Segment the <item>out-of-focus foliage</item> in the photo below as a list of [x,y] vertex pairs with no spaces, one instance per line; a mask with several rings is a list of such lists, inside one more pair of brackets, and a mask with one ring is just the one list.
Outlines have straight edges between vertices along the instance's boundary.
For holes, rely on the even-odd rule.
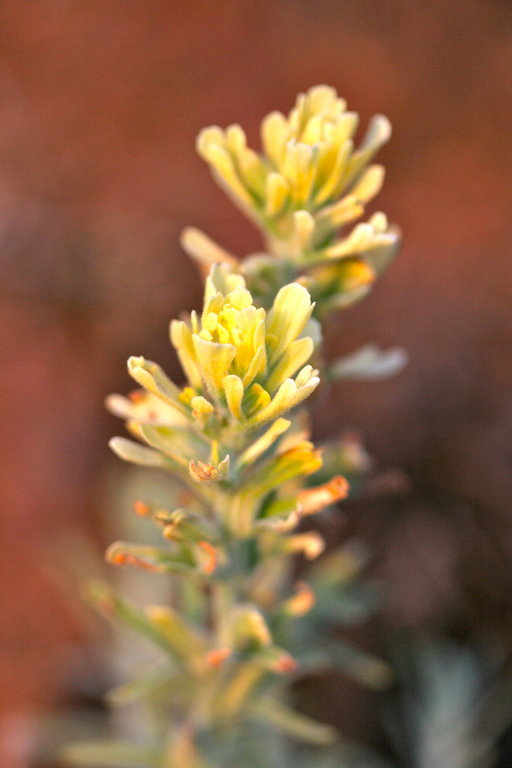
[[401,715],[390,724],[405,765],[411,768],[488,768],[496,764],[498,740],[510,721],[512,685],[509,666],[500,651],[484,644],[461,645],[452,641],[412,637],[396,648],[396,662],[401,690]]

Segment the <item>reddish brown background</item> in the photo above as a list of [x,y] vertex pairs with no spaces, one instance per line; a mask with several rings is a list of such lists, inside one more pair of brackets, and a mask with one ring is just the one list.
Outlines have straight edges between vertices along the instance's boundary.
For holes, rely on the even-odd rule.
[[401,377],[383,384],[352,384],[323,395],[317,405],[318,435],[333,435],[344,426],[361,428],[381,465],[399,465],[410,471],[415,488],[410,505],[368,512],[361,527],[373,542],[390,590],[390,622],[438,621],[441,612],[465,627],[510,622],[512,533],[511,260],[511,6],[507,0],[386,0],[295,0],[212,2],[93,0],[44,1],[4,0],[0,6],[0,243],[2,350],[1,542],[0,713],[38,712],[48,707],[65,685],[61,668],[63,649],[81,633],[48,576],[48,547],[71,529],[92,532],[98,529],[98,490],[110,456],[104,442],[118,427],[102,410],[102,398],[113,389],[128,389],[123,360],[132,353],[158,359],[176,374],[177,368],[166,342],[167,320],[200,300],[199,281],[177,243],[181,228],[195,223],[241,255],[260,246],[258,239],[216,188],[194,150],[194,137],[205,124],[240,121],[256,141],[259,119],[273,108],[288,110],[297,92],[321,81],[333,85],[364,118],[383,111],[394,122],[394,139],[381,155],[389,174],[377,206],[403,227],[406,247],[369,299],[331,326],[330,348],[347,352],[368,341],[407,347],[412,360]]

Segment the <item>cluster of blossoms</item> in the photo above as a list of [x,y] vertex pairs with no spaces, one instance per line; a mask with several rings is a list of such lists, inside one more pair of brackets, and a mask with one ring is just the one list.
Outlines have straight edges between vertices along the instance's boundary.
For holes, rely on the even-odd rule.
[[[245,133],[239,125],[232,125],[224,130],[216,126],[205,129],[198,137],[198,151],[209,164],[216,179],[245,214],[262,228],[269,252],[250,256],[240,265],[255,296],[264,303],[285,283],[298,278],[309,290],[321,315],[330,310],[346,306],[364,296],[398,250],[400,240],[397,228],[390,227],[384,213],[374,213],[367,222],[356,224],[349,233],[342,231],[363,215],[366,206],[380,191],[384,178],[384,167],[371,162],[376,153],[389,139],[391,132],[389,121],[382,114],[374,117],[360,146],[355,149],[353,136],[358,126],[358,114],[346,110],[346,104],[331,87],[318,86],[301,95],[287,117],[279,112],[271,112],[261,123],[262,155],[247,147]],[[183,244],[190,254],[203,261],[223,260],[233,265],[236,260],[199,231],[191,228],[184,233]]]
[[[193,311],[189,320],[172,321],[170,335],[188,382],[184,388],[177,387],[156,363],[137,357],[128,359],[128,372],[141,387],[129,398],[113,394],[107,403],[113,412],[126,419],[129,431],[148,446],[123,438],[113,438],[111,446],[121,458],[144,465],[170,469],[214,510],[219,525],[228,527],[232,535],[243,538],[253,534],[255,525],[283,523],[286,516],[296,523],[302,506],[294,496],[284,504],[282,496],[290,487],[289,482],[312,473],[321,467],[321,455],[290,418],[284,418],[283,414],[292,410],[313,392],[319,383],[318,371],[309,363],[316,345],[307,330],[316,335],[316,322],[311,317],[314,306],[306,289],[295,282],[280,289],[269,311],[256,307],[241,275],[230,272],[226,266],[214,266],[206,281],[203,313],[199,316]],[[327,504],[337,494],[323,492]]]
[[[399,240],[381,213],[342,236],[339,230],[360,216],[383,182],[383,168],[368,163],[391,132],[386,118],[375,117],[359,149],[352,145],[358,119],[332,89],[320,86],[299,97],[288,118],[274,112],[262,122],[263,156],[248,149],[241,127],[208,128],[199,136],[198,149],[235,201],[265,232],[269,252],[240,262],[196,229],[184,232],[186,250],[208,267],[202,312],[171,323],[170,336],[187,381],[178,387],[157,364],[142,357],[130,357],[127,370],[139,387],[127,397],[112,394],[106,403],[112,412],[123,419],[133,439],[115,437],[110,446],[124,461],[168,472],[181,490],[164,504],[149,497],[135,502],[134,512],[154,523],[162,534],[158,545],[117,541],[106,551],[109,563],[167,575],[180,587],[176,603],[138,607],[100,581],[91,583],[88,593],[96,608],[148,638],[163,654],[155,669],[110,694],[113,703],[143,701],[157,721],[145,745],[72,745],[67,756],[82,765],[141,765],[150,768],[205,768],[261,764],[251,753],[246,733],[280,731],[318,745],[331,743],[338,737],[334,728],[308,719],[284,704],[282,677],[308,673],[332,663],[377,686],[387,681],[387,668],[379,661],[332,640],[329,630],[343,611],[338,594],[349,591],[363,560],[360,554],[337,548],[312,565],[305,580],[293,581],[293,562],[297,555],[314,562],[326,546],[320,532],[299,525],[306,517],[330,507],[348,495],[347,473],[356,479],[368,470],[368,457],[353,438],[326,449],[326,462],[310,439],[307,416],[302,406],[319,384],[321,329],[317,318],[362,296],[393,255]],[[326,369],[327,378],[388,374],[400,364],[395,350],[385,356],[370,346]],[[281,765],[277,757],[265,759],[266,766]],[[235,752],[226,756],[226,739],[230,740]],[[300,632],[292,632],[294,622],[300,622]]]

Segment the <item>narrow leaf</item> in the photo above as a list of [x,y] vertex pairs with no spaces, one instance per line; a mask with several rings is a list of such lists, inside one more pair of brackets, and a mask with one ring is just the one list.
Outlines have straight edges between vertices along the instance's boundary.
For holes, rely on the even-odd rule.
[[157,768],[160,760],[154,750],[129,743],[109,741],[101,741],[79,742],[67,746],[61,753],[62,759],[69,764],[91,768],[95,766],[99,768]]
[[338,738],[338,730],[333,726],[318,722],[296,711],[277,701],[267,698],[260,701],[251,708],[252,713],[260,720],[268,723],[288,736],[303,742],[318,745],[328,745],[334,743]]

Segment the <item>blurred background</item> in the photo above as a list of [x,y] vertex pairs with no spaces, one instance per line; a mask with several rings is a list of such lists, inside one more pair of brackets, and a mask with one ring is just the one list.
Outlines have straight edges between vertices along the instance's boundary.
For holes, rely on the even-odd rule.
[[[405,630],[438,634],[460,644],[491,636],[506,656],[512,649],[512,351],[511,166],[512,7],[509,0],[386,0],[246,0],[184,3],[116,0],[2,0],[0,7],[0,301],[2,372],[0,664],[0,740],[6,767],[26,767],[31,718],[50,711],[68,693],[67,649],[84,641],[83,619],[71,610],[57,582],[63,541],[80,533],[99,551],[107,541],[103,486],[114,462],[105,441],[121,429],[101,406],[107,393],[130,389],[124,363],[129,354],[143,354],[180,376],[166,336],[169,318],[201,302],[201,281],[177,243],[181,229],[192,223],[241,256],[260,248],[260,239],[216,187],[193,145],[197,132],[207,124],[241,122],[255,145],[260,118],[273,109],[290,110],[296,94],[319,82],[335,86],[365,123],[377,111],[389,115],[395,131],[391,142],[378,157],[389,173],[375,207],[403,228],[405,248],[368,299],[330,325],[327,343],[332,352],[348,353],[369,341],[407,348],[411,362],[400,376],[384,383],[341,383],[319,397],[315,407],[317,437],[326,438],[356,427],[380,467],[401,467],[410,477],[409,493],[347,511],[349,529],[367,540],[373,552],[372,572],[383,582],[388,602],[377,624],[365,629],[370,647],[379,651]],[[339,703],[341,725],[349,735],[379,743],[374,696],[349,684]]]

